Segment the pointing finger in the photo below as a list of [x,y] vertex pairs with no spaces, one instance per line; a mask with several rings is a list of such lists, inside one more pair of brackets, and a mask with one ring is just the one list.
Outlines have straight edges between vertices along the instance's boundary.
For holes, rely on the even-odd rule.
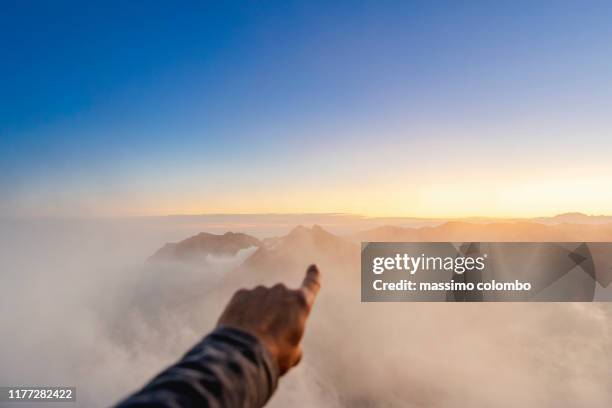
[[320,282],[320,272],[315,264],[309,266],[307,270],[306,275],[302,283],[301,288],[305,295],[308,305],[311,306],[313,305],[321,285]]

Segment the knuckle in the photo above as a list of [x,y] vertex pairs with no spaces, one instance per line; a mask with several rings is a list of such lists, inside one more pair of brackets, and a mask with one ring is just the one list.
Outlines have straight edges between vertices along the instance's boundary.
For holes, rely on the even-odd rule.
[[273,290],[278,291],[283,291],[287,290],[287,288],[285,284],[281,283],[276,283],[272,288]]
[[245,296],[248,292],[248,291],[249,290],[242,288],[235,292],[233,297],[236,298],[240,298]]
[[239,305],[245,302],[245,298],[246,299],[248,295],[248,291],[244,289],[240,289],[234,293],[229,302],[229,305]]

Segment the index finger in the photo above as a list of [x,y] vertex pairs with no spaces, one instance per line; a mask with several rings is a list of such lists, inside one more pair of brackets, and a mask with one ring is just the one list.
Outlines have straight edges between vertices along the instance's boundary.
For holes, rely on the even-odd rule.
[[321,285],[320,282],[320,273],[316,265],[313,264],[308,267],[305,277],[300,288],[305,295],[307,303],[310,307],[314,304],[315,299],[319,291]]

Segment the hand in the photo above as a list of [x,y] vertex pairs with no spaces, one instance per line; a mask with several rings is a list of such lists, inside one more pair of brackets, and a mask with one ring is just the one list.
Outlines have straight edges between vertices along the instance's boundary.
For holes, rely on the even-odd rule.
[[311,265],[307,270],[306,275],[300,288],[295,290],[289,289],[284,284],[278,284],[270,288],[259,286],[251,290],[241,289],[235,293],[219,319],[218,326],[229,326],[246,331],[256,336],[262,341],[278,364],[280,375],[284,374],[291,368],[299,363],[302,353],[300,342],[304,332],[306,321],[320,287],[320,274],[316,265]]

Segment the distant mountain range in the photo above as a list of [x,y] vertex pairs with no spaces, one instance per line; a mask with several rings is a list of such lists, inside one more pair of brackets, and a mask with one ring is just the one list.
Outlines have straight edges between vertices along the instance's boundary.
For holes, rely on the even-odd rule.
[[181,229],[193,234],[202,231],[218,234],[222,234],[227,231],[242,232],[259,237],[279,237],[287,234],[292,226],[301,225],[319,225],[323,228],[337,235],[345,236],[376,228],[389,226],[415,228],[440,226],[448,222],[463,222],[472,224],[516,222],[525,222],[552,225],[567,223],[588,225],[597,224],[612,224],[612,216],[602,215],[588,215],[580,213],[569,213],[548,217],[524,218],[497,218],[489,217],[443,218],[389,217],[369,217],[351,214],[221,214],[199,215],[180,215],[145,217],[131,217],[116,219],[123,225],[128,224],[154,226],[158,229],[165,230]]
[[463,222],[450,222],[434,227],[412,228],[405,228],[389,226],[377,228],[352,235],[351,240],[358,242],[391,242],[395,241],[399,242],[406,241],[419,242],[452,241],[463,242],[467,241],[480,242],[597,242],[608,242],[612,240],[612,224],[571,224],[567,223],[545,224],[534,222],[517,221],[511,222],[473,223]]
[[566,223],[577,224],[607,224],[612,223],[612,216],[602,215],[587,215],[582,213],[576,212],[566,213],[557,215],[552,217],[540,217],[531,219],[531,221],[536,222],[548,224]]
[[333,234],[318,225],[311,227],[298,226],[285,235],[261,240],[247,234],[230,232],[220,235],[203,232],[179,242],[166,244],[151,257],[152,260],[170,260],[184,262],[201,262],[209,256],[234,256],[241,250],[253,247],[257,248],[244,262],[243,266],[251,269],[264,270],[268,268],[302,268],[307,264],[314,262],[333,265],[354,263],[359,257],[359,242],[430,242],[443,241],[464,242],[468,241],[497,242],[612,242],[612,223],[607,224],[598,222],[582,223],[572,223],[568,221],[593,220],[584,214],[571,213],[554,217],[556,223],[548,219],[548,223],[529,221],[487,222],[447,222],[440,225],[415,228],[409,227],[387,226],[379,227],[352,234],[341,236]]

